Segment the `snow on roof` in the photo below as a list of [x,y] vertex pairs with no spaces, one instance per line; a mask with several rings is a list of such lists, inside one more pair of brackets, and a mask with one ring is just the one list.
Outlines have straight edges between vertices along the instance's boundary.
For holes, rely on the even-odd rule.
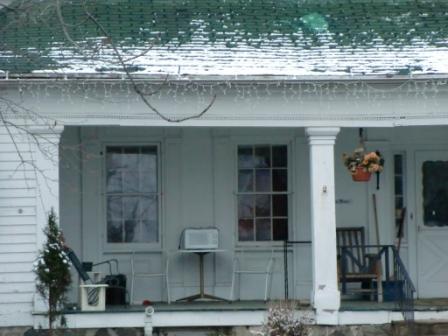
[[332,0],[295,1],[289,0],[152,0],[95,1],[89,8],[82,7],[80,0],[65,1],[61,9],[62,19],[58,17],[54,1],[46,0],[27,11],[40,14],[36,16],[28,14],[25,19],[16,13],[0,11],[0,28],[4,41],[0,48],[0,69],[15,74],[33,73],[80,74],[92,75],[124,72],[123,62],[129,72],[141,75],[249,76],[253,75],[276,76],[308,76],[319,77],[343,76],[448,74],[448,2],[441,0],[428,1],[422,0]]

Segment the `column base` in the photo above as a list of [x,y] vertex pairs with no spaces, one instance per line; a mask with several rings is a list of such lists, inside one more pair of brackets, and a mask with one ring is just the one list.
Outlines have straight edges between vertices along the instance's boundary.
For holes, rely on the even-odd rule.
[[339,323],[339,311],[337,310],[326,310],[316,309],[315,312],[315,316],[316,324],[319,325],[338,325]]
[[322,285],[318,288],[313,290],[311,300],[313,306],[316,310],[327,311],[338,311],[340,307],[340,290],[332,288],[328,288]]

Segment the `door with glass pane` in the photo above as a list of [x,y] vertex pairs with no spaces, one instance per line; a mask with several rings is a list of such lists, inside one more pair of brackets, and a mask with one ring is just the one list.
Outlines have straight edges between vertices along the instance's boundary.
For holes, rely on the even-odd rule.
[[416,153],[416,219],[417,227],[418,277],[419,297],[448,297],[448,151],[426,151]]

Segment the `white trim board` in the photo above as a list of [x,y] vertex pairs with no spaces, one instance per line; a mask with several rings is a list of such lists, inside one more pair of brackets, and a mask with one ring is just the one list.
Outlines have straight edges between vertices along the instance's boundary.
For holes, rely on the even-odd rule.
[[[155,312],[153,316],[153,328],[179,327],[219,327],[242,326],[258,326],[262,324],[267,312],[263,310],[254,311],[185,311]],[[66,315],[68,328],[115,328],[138,327],[143,328],[145,319],[143,310],[142,312],[117,313],[111,312],[99,312],[70,314]],[[356,325],[373,324],[375,325],[386,324],[397,321],[403,321],[403,317],[400,311],[391,311],[382,310],[378,311],[340,311],[338,314],[338,320],[337,325]],[[446,321],[448,318],[448,310],[441,311],[415,311],[415,321],[425,321],[430,320],[434,323],[438,321]],[[34,317],[34,327],[46,326],[46,317],[42,314],[36,314]],[[314,313],[309,310],[297,311],[297,316],[313,320]]]

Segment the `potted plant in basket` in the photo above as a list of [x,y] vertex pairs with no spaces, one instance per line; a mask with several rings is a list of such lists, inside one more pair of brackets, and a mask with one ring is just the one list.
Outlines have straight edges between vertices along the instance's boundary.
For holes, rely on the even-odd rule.
[[354,152],[350,155],[344,153],[343,156],[344,165],[345,165],[351,174],[354,181],[358,181],[363,182],[369,181],[372,173],[380,173],[383,169],[384,161],[379,151],[365,152],[364,148],[361,147],[354,150]]

